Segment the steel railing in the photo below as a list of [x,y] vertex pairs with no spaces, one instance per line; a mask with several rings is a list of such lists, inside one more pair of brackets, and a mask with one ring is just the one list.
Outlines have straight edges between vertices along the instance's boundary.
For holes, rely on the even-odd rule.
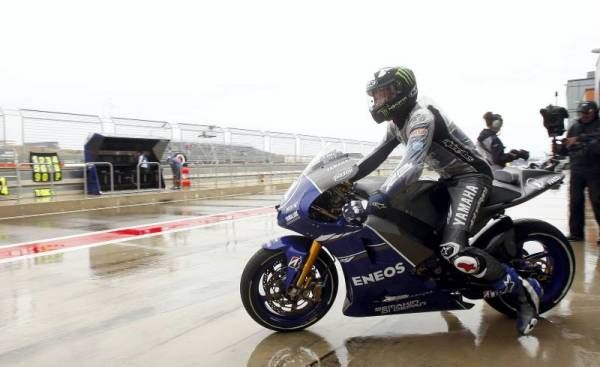
[[[48,173],[50,181],[51,189],[51,196],[54,197],[54,174],[55,172],[53,164],[32,163],[30,162],[20,162],[16,164],[16,168],[18,179],[19,184],[21,182],[20,171],[22,166],[27,166],[31,167],[32,177],[33,182],[33,175],[35,172],[33,168],[35,166],[42,165],[47,167],[49,171],[43,173]],[[20,200],[22,196],[22,185],[18,185],[18,191],[17,200]],[[34,181],[36,183],[40,183],[35,181]]]
[[[156,165],[158,168],[158,190],[162,190],[162,170],[161,163],[159,162],[142,162],[138,163],[136,168],[137,188],[137,192],[141,191],[141,179],[140,181],[141,175],[140,168],[144,165],[152,165],[152,166]],[[153,190],[155,189],[151,189],[149,190]]]
[[[224,164],[216,162],[212,164],[192,163],[187,165],[190,169],[190,179],[194,187],[203,188],[236,187],[245,185],[266,184],[277,182],[281,183],[291,181],[297,177],[304,168],[304,164],[298,162],[262,164],[258,163],[234,164]],[[90,162],[62,165],[63,180],[68,179],[64,173],[74,169],[82,170],[84,199],[89,197],[88,181],[88,171],[89,167],[104,166],[109,167],[110,195],[120,192],[125,193],[164,190],[163,185],[168,179],[172,179],[171,175],[165,175],[163,180],[163,173],[169,171],[170,166],[164,165],[159,162],[141,162],[136,167],[136,177],[135,190],[115,191],[115,174],[113,164],[109,162],[100,161],[96,162]],[[9,189],[17,191],[16,200],[21,200],[24,196],[24,186],[31,186],[23,178],[23,167],[28,167],[34,175],[33,166],[42,163],[19,162],[15,154],[14,164],[15,170],[14,176],[3,176],[16,179],[16,189],[9,186]],[[152,174],[158,173],[158,187],[142,189],[141,170],[142,165],[157,166],[157,172],[153,170]],[[47,184],[51,186],[52,198],[60,194],[56,189],[57,183],[54,178],[55,172],[53,165],[46,165],[48,169],[49,180]],[[384,175],[393,169],[393,162],[377,169],[375,174]],[[74,182],[60,183],[60,185],[72,185]],[[0,196],[0,200],[15,200]]]
[[[113,194],[114,192],[114,167],[112,163],[108,162],[85,162],[83,165],[83,175],[84,197],[88,197],[88,182],[87,178],[88,178],[87,172],[89,167],[102,166],[108,166],[109,168],[110,176],[109,174],[110,180],[110,193]],[[100,181],[99,184],[100,186]]]

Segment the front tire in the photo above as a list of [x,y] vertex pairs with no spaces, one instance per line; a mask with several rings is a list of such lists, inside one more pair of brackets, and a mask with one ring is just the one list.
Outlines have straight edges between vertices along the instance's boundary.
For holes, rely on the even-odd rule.
[[279,250],[260,249],[248,262],[241,277],[240,290],[243,305],[250,316],[258,323],[264,327],[277,331],[283,332],[301,330],[317,322],[326,314],[333,304],[337,294],[338,284],[337,270],[331,257],[324,251],[320,252],[309,274],[312,280],[310,285],[296,299],[291,299],[283,285],[287,269],[287,263],[285,253]]
[[[521,258],[511,262],[521,277],[526,278],[532,277],[538,280],[544,290],[544,294],[540,302],[540,314],[550,310],[562,300],[570,288],[575,274],[575,260],[572,248],[564,235],[555,227],[546,222],[528,219],[514,221],[517,247]],[[513,318],[517,316],[516,306],[517,302],[513,295],[505,295],[485,300],[489,305],[498,311]]]

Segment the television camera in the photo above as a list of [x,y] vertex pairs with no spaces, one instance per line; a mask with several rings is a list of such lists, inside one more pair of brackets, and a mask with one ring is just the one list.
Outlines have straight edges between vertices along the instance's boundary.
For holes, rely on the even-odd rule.
[[558,106],[549,105],[539,110],[539,111],[543,119],[543,124],[547,131],[549,137],[552,137],[552,151],[553,155],[547,160],[540,164],[531,164],[530,168],[540,168],[548,170],[555,171],[557,166],[559,165],[561,156],[557,154],[558,148],[557,137],[565,133],[566,129],[565,130],[564,120],[569,117],[568,111],[565,108]]

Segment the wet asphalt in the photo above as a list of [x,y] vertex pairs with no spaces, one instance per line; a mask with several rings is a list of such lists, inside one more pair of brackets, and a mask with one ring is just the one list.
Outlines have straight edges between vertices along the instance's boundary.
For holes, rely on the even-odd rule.
[[[285,334],[275,333],[256,324],[245,312],[239,296],[239,278],[245,264],[262,243],[288,232],[276,226],[273,214],[224,222],[206,227],[25,259],[15,259],[0,266],[0,366],[11,366],[397,366],[600,366],[600,293],[598,229],[589,210],[585,242],[573,243],[577,264],[577,273],[570,292],[556,308],[546,313],[532,336],[518,338],[513,321],[478,300],[472,310],[358,318],[344,317],[341,311],[345,291],[342,277],[337,299],[333,307],[323,319],[305,331]],[[256,195],[55,215],[0,221],[0,245],[10,244],[244,209],[274,205],[281,195]],[[567,219],[566,191],[565,187],[557,191],[550,191],[508,212],[514,218],[541,218],[566,231]]]

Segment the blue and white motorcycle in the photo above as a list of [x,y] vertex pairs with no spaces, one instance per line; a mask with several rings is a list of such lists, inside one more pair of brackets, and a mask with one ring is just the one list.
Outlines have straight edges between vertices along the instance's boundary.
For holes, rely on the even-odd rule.
[[[339,260],[346,285],[346,297],[343,309],[344,315],[357,317],[434,311],[468,309],[474,305],[464,299],[480,299],[486,288],[455,269],[442,259],[438,249],[449,203],[449,196],[442,182],[428,180],[420,181],[405,188],[381,214],[369,216],[363,225],[349,224],[344,219],[340,210],[349,200],[363,200],[381,186],[383,178],[365,178],[352,185],[347,181],[358,170],[355,161],[342,152],[330,150],[315,157],[287,192],[277,210],[278,225],[300,234],[281,237],[267,243],[249,260],[242,274],[240,288],[243,305],[252,318],[262,326],[279,331],[299,330],[314,324],[326,314],[334,302],[338,288],[338,272],[334,262]],[[504,213],[505,209],[520,204],[561,183],[564,175],[538,169],[507,169],[498,172],[488,201],[480,210],[470,243],[487,251],[501,261],[514,267],[523,278],[535,277],[545,289],[539,313],[550,310],[567,294],[573,280],[575,269],[574,255],[568,241],[560,231],[549,223],[535,219],[513,220]],[[516,300],[510,294],[486,300],[493,308],[511,317],[516,316]]]

